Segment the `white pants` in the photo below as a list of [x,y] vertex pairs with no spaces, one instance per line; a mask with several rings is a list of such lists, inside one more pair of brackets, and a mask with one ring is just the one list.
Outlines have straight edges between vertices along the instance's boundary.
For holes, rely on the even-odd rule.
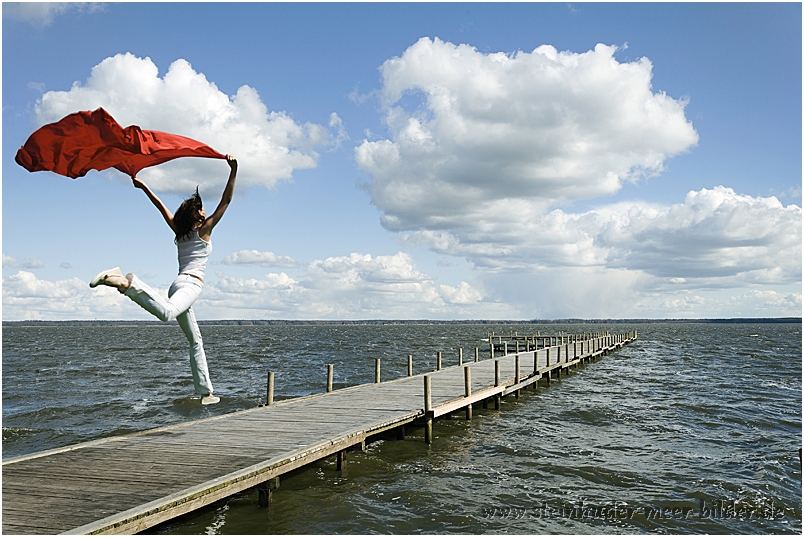
[[131,284],[125,295],[162,321],[166,322],[176,319],[190,344],[190,364],[196,393],[201,395],[212,394],[213,388],[210,379],[201,334],[192,307],[203,289],[203,282],[197,278],[181,273],[174,281],[168,292],[168,300],[134,275]]

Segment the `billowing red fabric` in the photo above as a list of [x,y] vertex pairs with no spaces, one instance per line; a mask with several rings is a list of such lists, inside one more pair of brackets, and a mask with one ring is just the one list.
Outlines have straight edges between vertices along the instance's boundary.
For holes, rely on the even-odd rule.
[[227,158],[222,154],[198,141],[182,136],[157,131],[143,130],[134,125],[123,128],[102,108],[92,111],[84,111],[71,114],[56,123],[48,124],[35,131],[18,151],[14,161],[29,171],[51,171],[74,179],[83,176],[90,170],[104,170],[112,167],[134,178],[141,169],[182,157]]

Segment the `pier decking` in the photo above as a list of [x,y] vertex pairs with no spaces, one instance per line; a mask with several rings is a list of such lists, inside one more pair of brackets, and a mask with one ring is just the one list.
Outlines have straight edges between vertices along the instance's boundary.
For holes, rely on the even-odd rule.
[[636,339],[636,331],[618,335],[598,334],[547,336],[495,336],[490,339],[490,358],[477,361],[477,354],[470,360],[432,372],[327,392],[197,421],[69,446],[4,460],[2,468],[2,531],[7,534],[49,534],[136,533],[251,487],[260,487],[260,500],[267,502],[281,475],[331,455],[337,455],[340,466],[346,449],[363,443],[370,437],[392,429],[403,439],[405,424],[425,425],[425,441],[432,441],[433,419],[461,410],[471,419],[472,406],[478,403],[499,405],[500,397],[517,392],[542,379],[548,382]]

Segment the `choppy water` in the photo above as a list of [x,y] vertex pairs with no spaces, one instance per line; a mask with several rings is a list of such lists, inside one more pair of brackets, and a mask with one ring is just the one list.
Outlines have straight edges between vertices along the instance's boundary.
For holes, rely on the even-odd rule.
[[408,353],[414,355],[414,374],[434,369],[436,351],[444,351],[444,365],[455,363],[459,346],[470,360],[488,331],[530,333],[639,330],[639,341],[550,385],[504,401],[500,411],[478,409],[471,423],[460,419],[436,421],[434,444],[425,445],[421,429],[412,429],[405,440],[382,440],[369,444],[365,453],[351,453],[347,475],[337,472],[331,458],[285,476],[270,508],[258,508],[256,491],[247,491],[152,530],[159,533],[302,534],[437,533],[501,534],[696,533],[734,534],[801,533],[802,334],[800,324],[654,324],[622,325],[252,326],[201,326],[220,404],[202,408],[193,397],[184,338],[177,326],[78,328],[74,327],[3,327],[3,457],[254,407],[264,399],[267,371],[275,371],[277,399],[324,391],[327,363],[335,363],[335,388],[374,381],[374,358],[382,358],[383,379],[405,376]]

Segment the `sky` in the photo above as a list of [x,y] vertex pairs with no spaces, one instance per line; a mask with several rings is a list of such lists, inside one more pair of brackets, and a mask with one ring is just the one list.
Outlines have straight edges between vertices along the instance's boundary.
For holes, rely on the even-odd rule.
[[[235,198],[214,234],[204,289],[194,308],[198,319],[515,319],[708,318],[801,316],[802,94],[802,15],[800,3],[103,3],[2,3],[2,316],[4,320],[151,319],[150,315],[110,287],[89,288],[87,283],[98,271],[117,266],[166,293],[178,269],[172,233],[146,197],[120,171],[91,172],[75,181],[49,172],[28,173],[13,161],[16,151],[36,128],[78,111],[104,107],[120,124],[190,136],[239,159]],[[173,211],[198,185],[208,211],[217,205],[229,172],[224,160],[182,158],[139,173]]]

